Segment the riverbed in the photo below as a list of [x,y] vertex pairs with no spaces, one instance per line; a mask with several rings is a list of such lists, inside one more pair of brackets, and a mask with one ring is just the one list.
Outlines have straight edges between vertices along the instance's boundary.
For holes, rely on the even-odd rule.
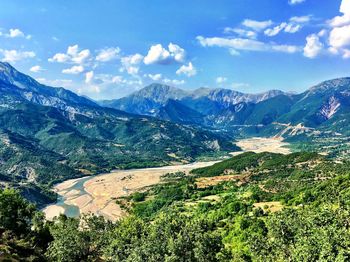
[[[147,187],[160,183],[162,176],[168,173],[183,172],[188,173],[193,169],[202,167],[211,166],[219,161],[211,161],[209,162],[198,162],[182,165],[177,165],[153,168],[147,168],[127,170],[117,170],[107,174],[68,180],[59,184],[54,187],[55,192],[59,195],[57,203],[50,205],[43,209],[47,219],[51,219],[60,214],[65,214],[70,217],[77,217],[81,214],[90,212],[99,215],[101,215],[110,220],[115,221],[126,215],[125,211],[116,203],[116,199],[122,197],[127,196],[135,192],[144,190]],[[236,143],[243,151],[230,153],[235,155],[250,151],[258,153],[263,152],[270,152],[286,154],[291,153],[288,148],[288,144],[277,138],[251,138],[240,140]]]

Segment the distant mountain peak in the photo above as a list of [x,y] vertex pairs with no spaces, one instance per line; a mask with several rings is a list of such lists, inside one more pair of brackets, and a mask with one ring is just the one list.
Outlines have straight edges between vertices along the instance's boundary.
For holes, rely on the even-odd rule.
[[341,77],[343,78],[338,78],[325,81],[310,88],[307,92],[315,93],[316,92],[323,92],[327,90],[332,90],[349,89],[350,91],[350,77]]
[[17,97],[21,97],[21,98],[34,103],[43,105],[48,106],[52,106],[64,110],[71,110],[71,105],[84,105],[97,106],[97,104],[90,100],[83,97],[79,96],[72,92],[63,88],[52,87],[41,84],[31,77],[20,72],[7,62],[0,62],[0,95],[3,93],[10,92],[17,95]]
[[27,89],[31,87],[40,85],[37,81],[30,77],[18,71],[10,64],[6,62],[0,62],[0,80],[1,80],[6,83],[14,85],[22,89]]
[[148,98],[160,103],[165,103],[170,99],[180,99],[188,95],[188,93],[182,89],[167,85],[163,84],[155,83],[153,83],[137,91],[131,95],[129,96]]

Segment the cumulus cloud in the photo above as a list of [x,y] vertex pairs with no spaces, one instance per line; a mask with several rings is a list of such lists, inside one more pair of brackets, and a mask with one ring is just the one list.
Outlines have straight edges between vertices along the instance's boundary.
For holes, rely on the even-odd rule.
[[171,56],[173,57],[175,61],[180,62],[184,62],[186,54],[185,50],[179,46],[175,44],[171,43],[168,46],[169,51]]
[[307,0],[288,0],[288,3],[291,5],[295,5],[300,4],[306,1]]
[[96,60],[102,62],[107,62],[115,59],[119,57],[118,56],[120,52],[120,48],[119,47],[113,48],[115,47],[109,47],[111,48],[107,48],[100,50],[99,51],[96,57]]
[[205,38],[201,36],[198,36],[197,39],[202,46],[207,47],[214,47],[212,46],[222,47],[230,49],[230,54],[233,50],[254,51],[258,51],[262,52],[263,51],[267,52],[268,51],[272,51],[290,53],[295,53],[301,50],[299,47],[292,45],[280,45],[273,43],[265,43],[257,40],[238,38],[225,38],[219,37]]
[[348,52],[350,45],[350,0],[342,0],[339,12],[343,15],[336,17],[329,21],[329,24],[331,28],[328,41],[330,46],[329,49],[332,54],[341,54],[345,58],[349,58]]
[[33,37],[30,35],[25,35],[20,29],[16,28],[15,29],[11,29],[7,32],[9,33],[2,34],[4,33],[0,33],[0,36],[2,36],[2,35],[8,38],[23,38],[30,39]]
[[84,67],[81,65],[75,65],[70,68],[64,69],[63,68],[62,73],[67,74],[79,74],[83,72],[84,71]]
[[34,58],[36,55],[33,51],[29,51],[11,50],[6,50],[0,49],[0,52],[2,55],[3,56],[1,60],[7,62],[14,63],[18,61],[30,58]]
[[137,75],[139,71],[139,65],[142,61],[144,57],[141,54],[137,53],[136,54],[127,56],[121,58],[121,62],[122,66],[121,69],[122,72],[125,71],[129,74],[132,75]]
[[260,31],[263,30],[268,27],[272,25],[274,23],[270,20],[264,21],[259,21],[248,19],[247,19],[242,22],[243,27],[244,26],[250,28],[256,31]]
[[24,33],[20,30],[18,29],[10,29],[9,32],[8,37],[14,38],[19,37],[25,37]]
[[67,49],[66,53],[58,53],[53,56],[53,57],[48,59],[49,62],[66,63],[82,64],[86,62],[90,57],[90,53],[91,54],[89,49],[85,49],[80,51],[78,44],[71,46],[70,45]]
[[309,35],[306,39],[307,42],[305,47],[304,48],[304,56],[310,58],[314,58],[318,56],[322,51],[324,46],[320,41],[319,36],[315,34],[311,34],[313,35]]
[[184,49],[177,45],[172,43],[168,44],[168,49],[164,48],[161,44],[154,45],[150,47],[148,53],[144,58],[144,62],[146,65],[155,64],[168,64],[174,62],[183,62],[185,59],[186,53]]
[[183,74],[187,76],[187,77],[191,77],[197,74],[197,70],[196,69],[190,61],[188,64],[189,65],[182,65],[176,72],[177,75],[179,75]]
[[342,1],[339,12],[343,14],[341,16],[337,16],[329,21],[329,24],[333,27],[338,27],[350,24],[350,0],[342,0]]
[[30,70],[31,72],[38,73],[44,70],[41,66],[37,65],[30,68]]
[[350,25],[346,25],[348,26],[337,27],[333,29],[330,33],[329,40],[330,45],[335,48],[341,48],[350,45]]

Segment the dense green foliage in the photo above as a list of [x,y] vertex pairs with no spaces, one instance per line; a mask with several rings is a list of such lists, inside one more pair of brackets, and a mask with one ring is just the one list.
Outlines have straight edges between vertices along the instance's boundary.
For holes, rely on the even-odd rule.
[[[297,153],[284,156],[279,154],[265,153],[260,154],[246,153],[210,167],[198,169],[189,177],[182,173],[168,174],[163,177],[164,183],[154,186],[143,192],[133,194],[123,200],[131,215],[115,223],[107,222],[101,217],[90,215],[75,219],[61,216],[52,222],[45,222],[41,214],[35,211],[34,207],[12,190],[0,191],[0,258],[29,261],[37,260],[45,261],[205,261],[348,261],[350,257],[350,163],[336,163],[312,153]],[[231,174],[235,174],[232,179],[206,185],[200,184],[203,180],[226,178]]]

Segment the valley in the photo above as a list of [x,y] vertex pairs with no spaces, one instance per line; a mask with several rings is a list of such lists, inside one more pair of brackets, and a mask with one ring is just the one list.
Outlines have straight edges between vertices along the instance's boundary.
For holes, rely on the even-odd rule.
[[[116,200],[122,197],[126,197],[136,192],[142,192],[148,187],[161,182],[162,176],[171,173],[183,172],[188,175],[192,170],[212,165],[220,161],[211,161],[207,162],[197,162],[183,165],[167,166],[155,168],[149,168],[126,170],[119,170],[91,177],[69,180],[59,184],[54,187],[54,191],[59,195],[57,203],[48,206],[42,210],[49,220],[62,213],[72,217],[77,217],[81,214],[91,212],[95,214],[101,215],[110,220],[115,221],[125,216],[126,212],[116,203]],[[288,146],[289,144],[278,138],[261,138],[259,137],[239,140],[236,144],[243,150],[231,153],[232,157],[246,152],[256,152],[254,153],[269,152],[285,154],[290,153]]]

